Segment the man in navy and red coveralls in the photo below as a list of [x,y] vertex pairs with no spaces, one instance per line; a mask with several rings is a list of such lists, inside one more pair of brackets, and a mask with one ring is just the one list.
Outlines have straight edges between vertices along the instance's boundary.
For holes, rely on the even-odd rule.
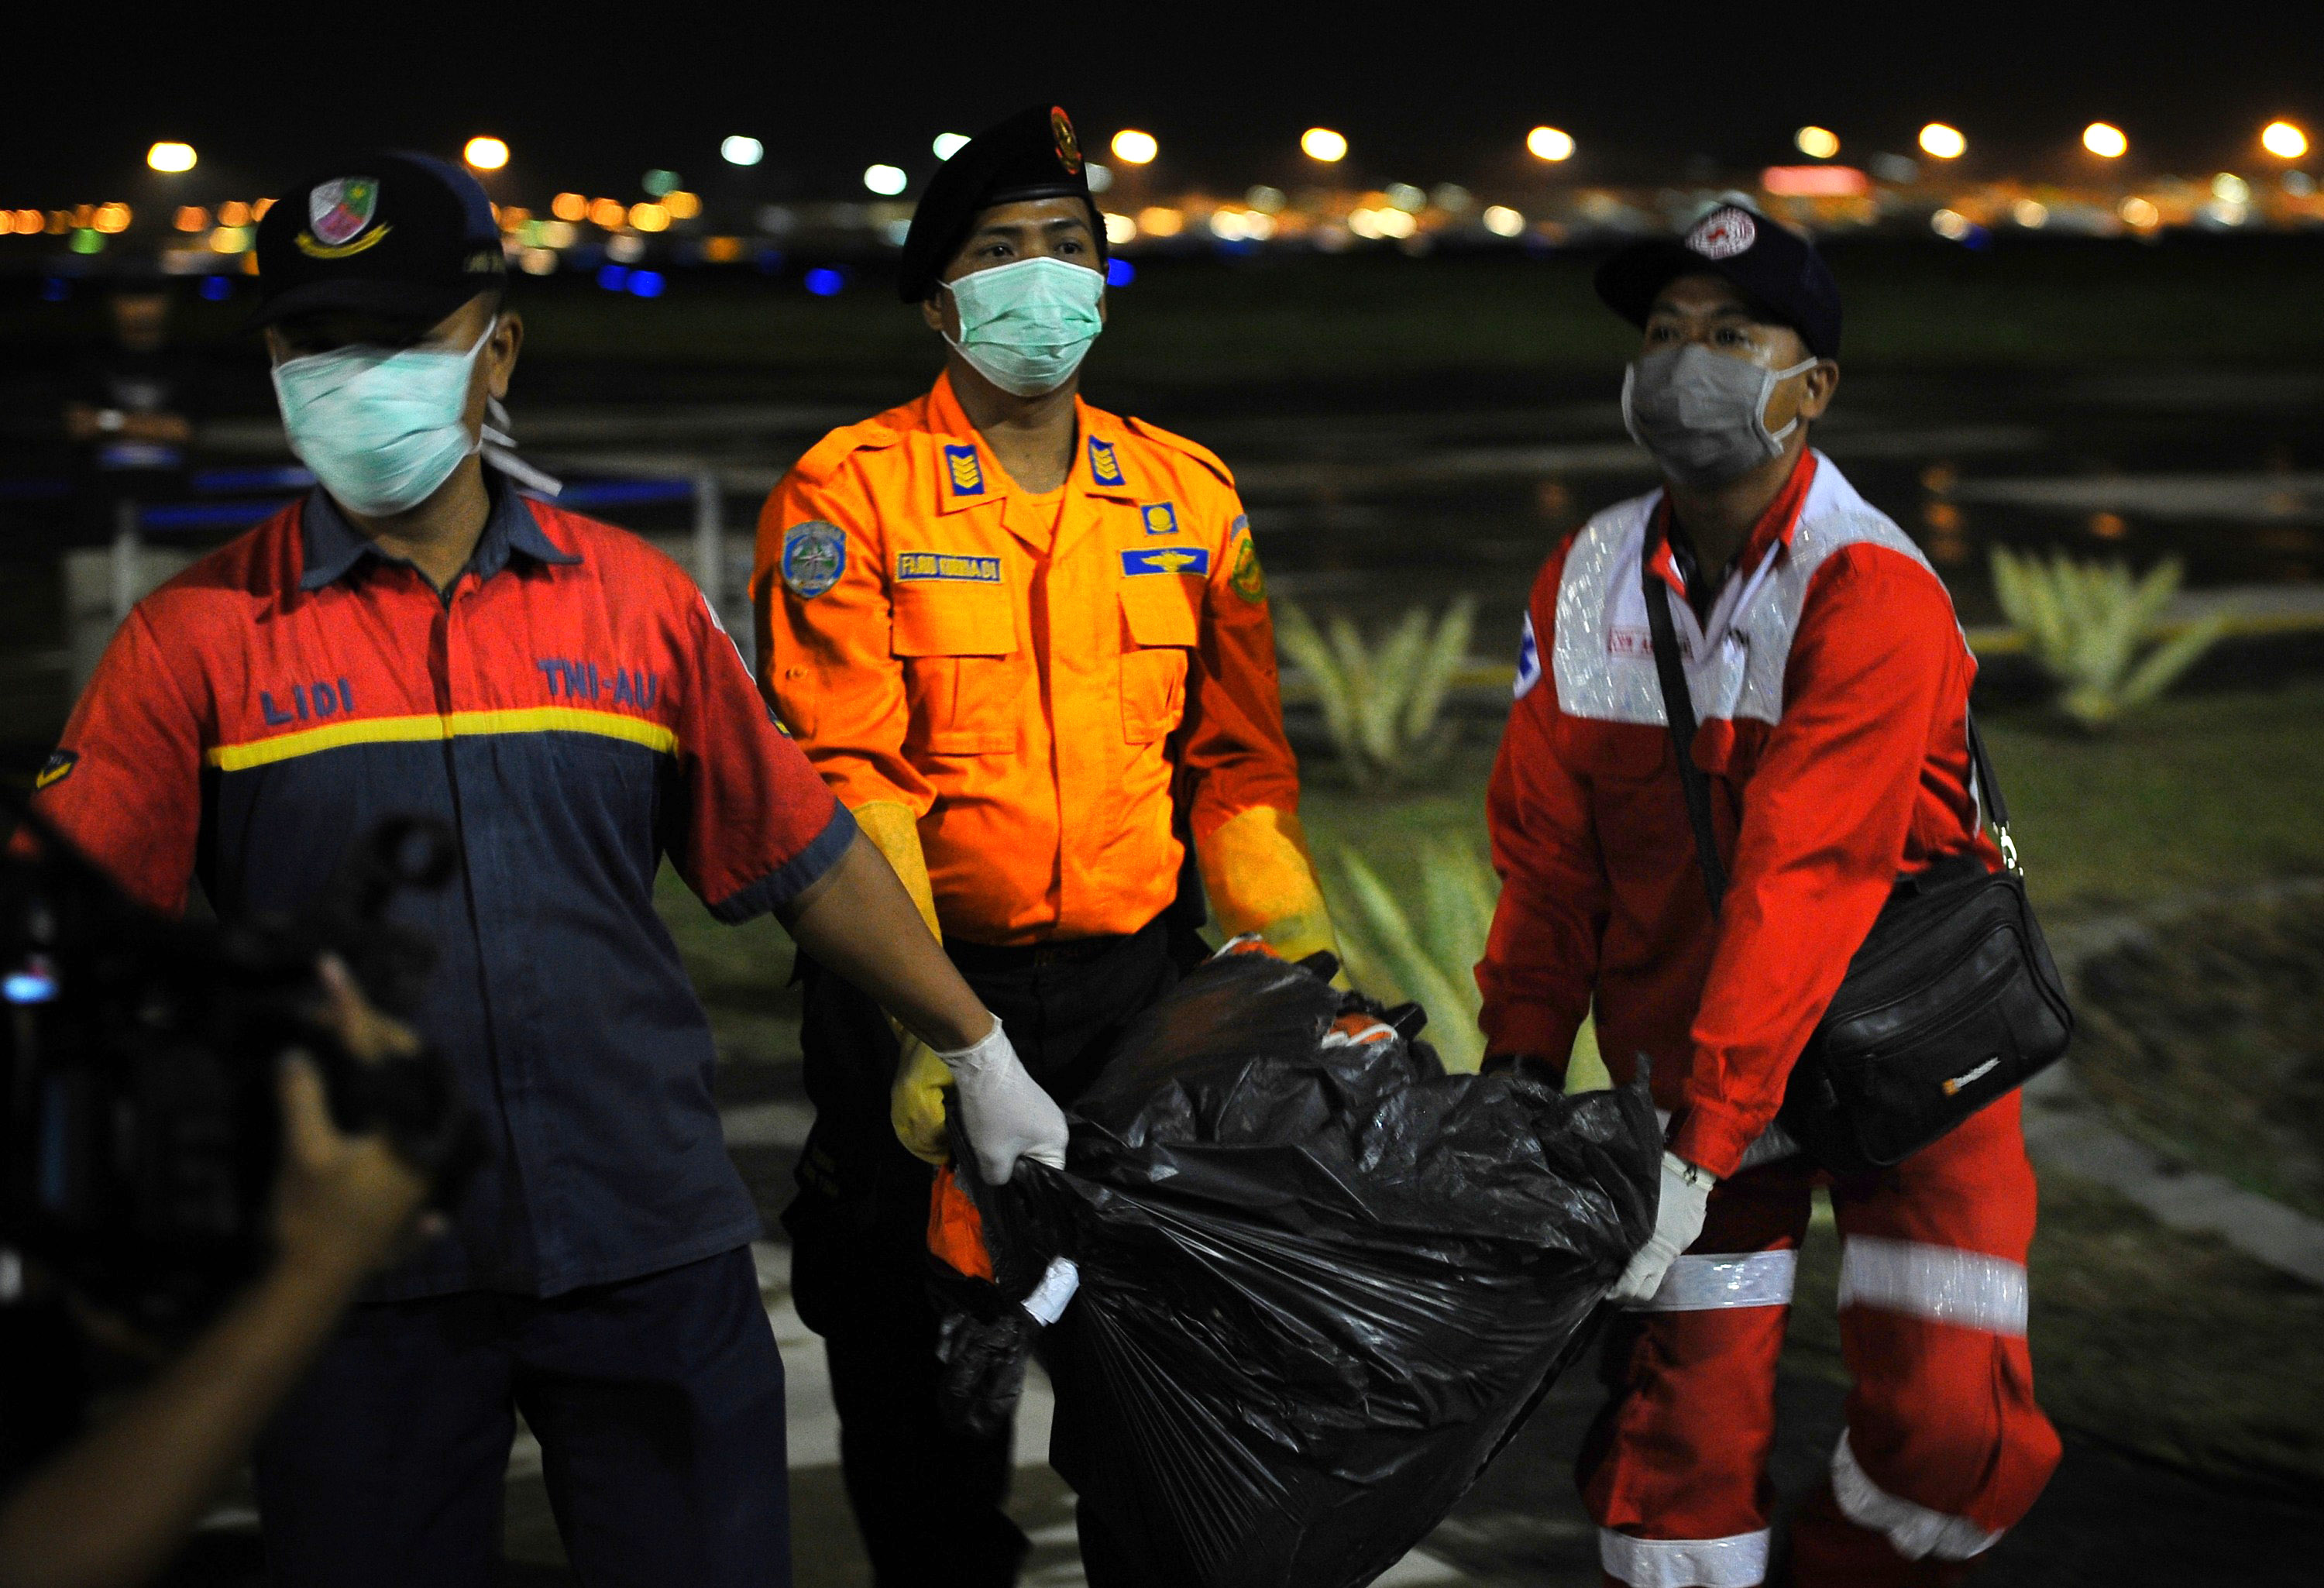
[[440,952],[419,1028],[456,1063],[494,1148],[449,1233],[383,1279],[272,1426],[257,1457],[257,1493],[274,1581],[324,1585],[480,1584],[493,1581],[514,1412],[536,1433],[566,1549],[584,1582],[759,1585],[789,1581],[783,1374],[748,1250],[761,1223],[722,1145],[708,1025],[652,901],[664,854],[722,920],[775,911],[803,946],[959,1064],[972,1145],[1000,1173],[1028,1149],[1061,1163],[1065,1125],[929,935],[908,893],[776,723],[706,602],[677,565],[625,532],[524,498],[478,457],[487,403],[505,392],[522,325],[502,307],[502,250],[489,201],[467,174],[428,157],[378,154],[290,190],[260,226],[262,309],[288,433],[319,488],[142,601],[113,641],[40,781],[42,812],[153,907],[180,909],[195,877],[221,915],[296,908],[320,889],[350,844],[388,814],[429,814],[454,828],[465,863],[449,888],[402,908]]

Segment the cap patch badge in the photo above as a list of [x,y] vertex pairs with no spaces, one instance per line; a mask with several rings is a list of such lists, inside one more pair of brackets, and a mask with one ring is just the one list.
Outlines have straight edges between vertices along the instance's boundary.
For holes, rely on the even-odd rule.
[[977,449],[973,444],[945,445],[943,449],[952,494],[955,495],[981,495],[985,492]]
[[309,229],[298,236],[295,243],[302,253],[318,259],[337,259],[364,251],[386,235],[392,228],[384,226],[363,236],[374,219],[379,192],[379,180],[369,177],[348,177],[318,184],[309,194]]
[[1120,486],[1126,484],[1113,444],[1092,436],[1089,440],[1092,476],[1097,485],[1111,486]]
[[1167,502],[1141,504],[1140,512],[1145,532],[1150,536],[1176,535],[1179,531],[1179,525],[1176,516],[1175,503]]
[[1056,154],[1062,167],[1068,175],[1079,175],[1084,168],[1084,159],[1073,124],[1062,107],[1053,106],[1050,112],[1050,124]]
[[780,568],[785,588],[802,600],[813,599],[830,590],[844,574],[846,561],[845,534],[831,522],[812,520],[794,526],[785,531]]
[[1730,258],[1748,251],[1756,241],[1756,224],[1749,213],[1730,206],[1716,211],[1701,222],[1684,239],[1686,248],[1714,261]]

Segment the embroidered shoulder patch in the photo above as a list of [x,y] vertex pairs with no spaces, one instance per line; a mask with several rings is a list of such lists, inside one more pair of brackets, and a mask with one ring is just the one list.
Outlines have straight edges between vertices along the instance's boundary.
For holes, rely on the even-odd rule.
[[1528,610],[1523,620],[1512,698],[1521,699],[1537,685],[1543,675],[1536,636]]
[[1237,515],[1230,532],[1234,547],[1230,566],[1229,586],[1241,599],[1253,605],[1263,604],[1266,598],[1265,578],[1246,515]]
[[823,521],[810,521],[790,527],[785,533],[779,570],[786,588],[801,600],[812,599],[830,590],[843,576],[846,562],[846,537],[835,525]]
[[1093,436],[1089,439],[1092,479],[1098,485],[1119,487],[1126,484],[1115,448],[1111,443]]
[[954,495],[982,495],[985,490],[977,448],[972,444],[947,445],[943,448],[951,491]]
[[44,789],[62,780],[69,776],[77,765],[78,758],[77,752],[60,748],[52,752],[40,769],[35,780],[35,789]]

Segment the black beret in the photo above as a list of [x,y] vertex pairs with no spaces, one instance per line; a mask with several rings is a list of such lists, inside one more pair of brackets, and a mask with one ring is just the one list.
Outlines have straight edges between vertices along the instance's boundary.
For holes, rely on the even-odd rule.
[[1625,319],[1643,328],[1656,295],[1673,281],[1688,274],[1708,273],[1725,279],[1761,312],[1797,331],[1813,355],[1836,359],[1840,344],[1841,308],[1837,283],[1817,251],[1807,241],[1754,209],[1729,203],[1706,215],[1682,240],[1659,239],[1631,245],[1607,260],[1595,275],[1595,287],[1601,299]]
[[899,292],[905,302],[922,302],[935,293],[943,272],[983,211],[1001,204],[1051,198],[1078,198],[1088,207],[1100,258],[1106,254],[1103,223],[1088,185],[1085,163],[1072,122],[1062,107],[1035,106],[989,127],[954,152],[937,171],[918,205],[901,254]]

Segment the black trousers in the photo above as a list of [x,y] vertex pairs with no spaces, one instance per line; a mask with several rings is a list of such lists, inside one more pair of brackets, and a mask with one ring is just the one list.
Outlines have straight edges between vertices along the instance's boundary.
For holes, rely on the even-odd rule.
[[[798,1171],[800,1192],[783,1219],[794,1240],[794,1300],[802,1319],[825,1339],[846,1491],[881,1588],[1004,1588],[1015,1581],[1028,1544],[1002,1510],[1013,1457],[1009,1436],[980,1439],[948,1431],[937,1412],[936,1315],[928,1295],[926,1235],[933,1171],[895,1140],[888,1102],[899,1049],[883,1013],[853,988],[803,961],[805,1081],[818,1114]],[[1004,1025],[1031,1075],[1067,1105],[1090,1085],[1125,1025],[1177,981],[1169,928],[1159,919],[1136,934],[1047,952],[947,945],[964,977]]]
[[481,1292],[357,1306],[267,1430],[257,1449],[256,1486],[272,1583],[282,1588],[486,1588],[499,1581],[503,1499],[515,1409],[521,1409],[541,1444],[548,1493],[573,1571],[582,1583],[632,1588],[786,1588],[791,1580],[783,1371],[747,1248],[660,1272],[544,1300]]

